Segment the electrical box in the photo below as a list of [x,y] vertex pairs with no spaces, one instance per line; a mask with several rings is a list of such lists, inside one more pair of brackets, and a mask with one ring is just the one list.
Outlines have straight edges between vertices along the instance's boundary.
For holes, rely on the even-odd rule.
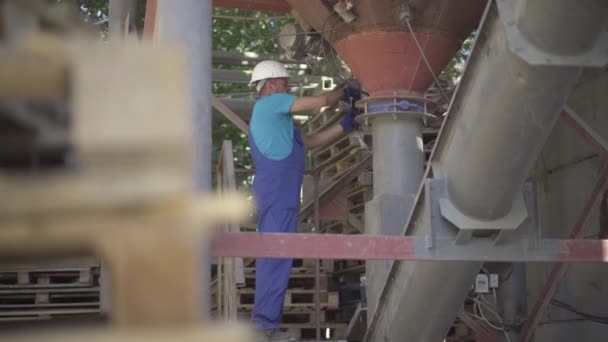
[[498,274],[490,274],[489,281],[490,285],[491,286],[489,287],[494,289],[499,287],[499,278]]
[[487,275],[483,274],[479,274],[476,276],[475,283],[475,292],[478,293],[489,293],[489,279]]

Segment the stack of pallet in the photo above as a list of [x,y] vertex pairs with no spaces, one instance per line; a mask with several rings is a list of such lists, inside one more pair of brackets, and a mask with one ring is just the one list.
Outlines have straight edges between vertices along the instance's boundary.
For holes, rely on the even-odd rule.
[[68,263],[56,263],[52,265],[39,264],[33,265],[15,265],[0,268],[0,321],[14,321],[47,319],[67,317],[77,315],[95,315],[99,313],[99,266],[93,262],[70,262]]
[[[303,340],[314,339],[316,335],[315,327],[316,321],[316,306],[315,272],[314,263],[308,260],[294,260],[294,266],[289,280],[288,287],[284,302],[282,329]],[[339,295],[338,291],[331,291],[330,282],[328,278],[330,270],[322,263],[320,275],[319,301],[321,310],[319,318],[323,338],[333,340],[345,337],[346,324],[343,320],[339,322],[340,314],[339,310],[340,306]],[[254,306],[255,286],[255,267],[245,267],[245,287],[237,290],[239,316],[243,319],[248,319]]]

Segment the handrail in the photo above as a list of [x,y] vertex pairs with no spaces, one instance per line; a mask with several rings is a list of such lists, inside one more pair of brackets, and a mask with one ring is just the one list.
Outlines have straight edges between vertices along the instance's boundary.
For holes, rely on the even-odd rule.
[[[237,303],[238,305],[237,287],[244,286],[245,282],[243,260],[242,258],[219,257],[217,263],[216,290],[217,300],[217,310],[218,316],[222,316],[229,321],[236,321],[237,315]],[[232,141],[226,139],[222,145],[219,156],[216,170],[217,182],[217,190],[219,193],[236,191],[236,183]],[[231,223],[224,226],[224,232],[240,232],[240,224]]]

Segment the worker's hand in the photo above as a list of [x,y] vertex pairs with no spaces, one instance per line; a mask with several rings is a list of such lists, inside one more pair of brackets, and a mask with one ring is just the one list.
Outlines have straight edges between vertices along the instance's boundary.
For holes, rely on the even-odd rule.
[[344,82],[344,86],[348,86],[349,87],[357,90],[360,92],[362,92],[362,88],[363,90],[361,83],[357,80],[352,78],[350,79],[349,79]]
[[351,107],[347,111],[345,115],[340,122],[340,125],[343,129],[344,133],[348,133],[352,132],[356,127],[357,129],[357,124],[355,120],[356,115],[358,114],[356,109]]
[[350,103],[355,102],[361,99],[361,86],[359,82],[356,80],[353,79],[346,81],[343,86],[343,93],[342,100],[345,102]]

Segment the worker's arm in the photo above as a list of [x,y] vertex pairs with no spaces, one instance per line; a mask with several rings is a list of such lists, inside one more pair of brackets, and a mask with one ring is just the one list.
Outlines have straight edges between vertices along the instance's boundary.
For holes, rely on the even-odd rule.
[[321,132],[303,137],[304,144],[306,148],[311,149],[327,144],[348,133],[355,129],[356,125],[355,118],[356,114],[356,110],[352,108],[347,111],[347,112],[339,124],[337,124]]
[[310,96],[300,97],[296,98],[292,105],[289,112],[294,113],[311,110],[315,110],[319,109],[323,107],[332,106],[336,104],[342,98],[344,93],[343,88],[345,87],[341,86],[329,92],[316,96]]
[[331,142],[342,136],[345,132],[342,126],[337,124],[321,132],[303,137],[303,141],[306,148],[313,149],[317,147],[322,146]]

